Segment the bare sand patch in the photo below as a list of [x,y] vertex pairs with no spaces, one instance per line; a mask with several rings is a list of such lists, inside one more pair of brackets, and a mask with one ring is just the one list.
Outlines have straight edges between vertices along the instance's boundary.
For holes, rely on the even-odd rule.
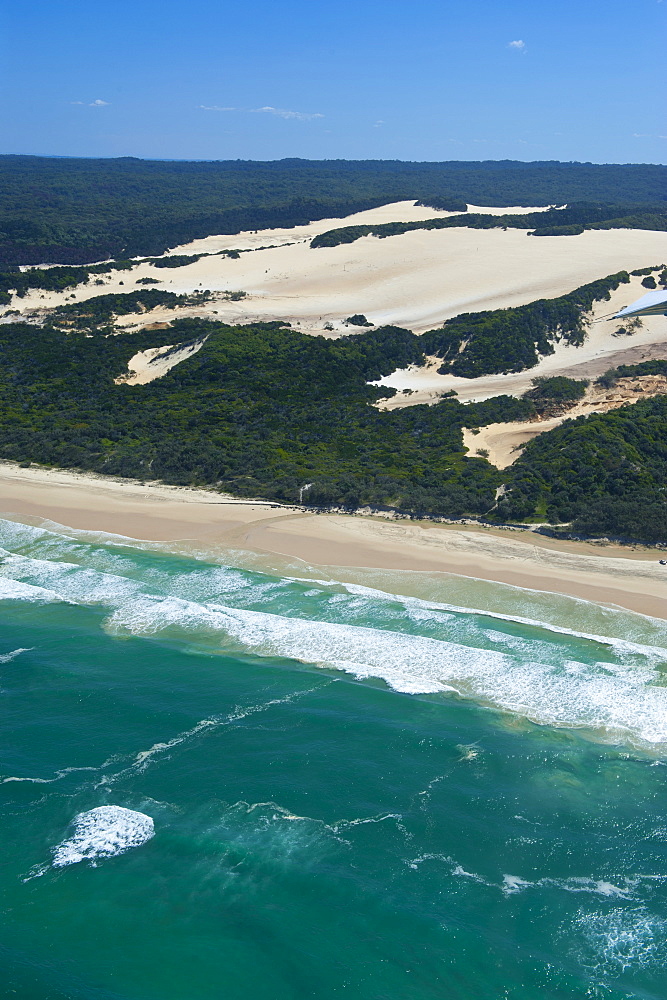
[[[166,345],[161,347],[151,348],[134,355],[128,362],[128,374],[120,376],[114,380],[116,384],[140,385],[147,384],[164,375],[179,363],[195,354],[201,349],[207,338],[203,337],[196,341],[183,345]],[[159,329],[163,324],[155,324]]]

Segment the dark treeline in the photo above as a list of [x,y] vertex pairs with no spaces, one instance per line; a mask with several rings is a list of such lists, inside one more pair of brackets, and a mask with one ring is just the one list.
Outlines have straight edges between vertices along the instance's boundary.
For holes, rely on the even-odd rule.
[[3,264],[82,263],[113,257],[149,256],[206,235],[301,224],[326,217],[339,217],[397,200],[416,199],[435,205],[437,199],[496,206],[565,204],[575,202],[643,206],[662,204],[667,168],[656,165],[604,165],[549,162],[524,163],[513,161],[409,163],[398,161],[283,161],[157,162],[129,158],[94,160],[2,155],[0,159],[0,260]]
[[600,229],[623,228],[667,231],[667,204],[660,206],[596,205],[585,203],[572,203],[563,208],[524,214],[497,215],[473,213],[443,217],[420,221],[351,226],[330,230],[315,237],[311,242],[311,248],[331,247],[354,242],[362,237],[371,235],[381,239],[415,230],[429,230],[461,227],[481,229],[510,228],[528,230],[535,236],[560,236],[579,235],[587,229]]
[[468,211],[468,206],[466,202],[458,198],[443,196],[433,196],[422,198],[416,202],[416,206],[433,208],[439,210],[460,213],[464,213]]

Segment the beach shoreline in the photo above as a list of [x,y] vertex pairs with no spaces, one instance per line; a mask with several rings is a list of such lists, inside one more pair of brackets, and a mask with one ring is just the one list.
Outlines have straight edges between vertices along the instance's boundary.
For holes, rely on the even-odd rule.
[[211,491],[138,482],[96,475],[2,463],[0,467],[0,516],[11,519],[54,523],[77,531],[100,532],[131,541],[194,544],[217,554],[224,549],[248,552],[278,566],[291,559],[305,566],[447,574],[581,599],[667,620],[667,569],[659,565],[660,550],[591,542],[561,541],[519,529],[433,522],[374,515],[327,513],[260,500],[241,500]]

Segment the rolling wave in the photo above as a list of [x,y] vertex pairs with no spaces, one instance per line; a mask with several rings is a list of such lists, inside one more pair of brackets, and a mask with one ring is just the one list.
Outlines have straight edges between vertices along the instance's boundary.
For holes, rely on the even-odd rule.
[[583,632],[516,616],[486,612],[394,594],[360,585],[284,578],[157,553],[85,542],[29,525],[3,521],[3,556],[0,566],[0,596],[29,601],[59,601],[102,608],[108,613],[104,627],[111,633],[149,636],[167,630],[187,631],[228,650],[296,660],[322,668],[343,671],[359,679],[379,679],[403,694],[459,696],[551,726],[585,728],[606,739],[659,748],[667,743],[667,690],[664,673],[667,649]]

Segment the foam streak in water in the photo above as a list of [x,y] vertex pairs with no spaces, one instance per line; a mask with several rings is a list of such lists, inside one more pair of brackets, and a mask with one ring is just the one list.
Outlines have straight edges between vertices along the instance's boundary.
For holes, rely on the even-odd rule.
[[271,699],[265,702],[249,706],[239,706],[227,715],[214,717],[202,720],[189,730],[179,734],[167,742],[155,744],[146,751],[140,751],[135,757],[132,767],[140,770],[144,770],[150,759],[197,736],[204,731],[224,726],[231,725],[257,713],[266,711],[275,706],[291,703],[317,690],[321,685],[312,688],[294,693],[283,698]]
[[33,647],[29,647],[27,648],[19,648],[4,654],[0,654],[0,664],[2,664],[10,662],[20,655],[25,652],[32,651]]

